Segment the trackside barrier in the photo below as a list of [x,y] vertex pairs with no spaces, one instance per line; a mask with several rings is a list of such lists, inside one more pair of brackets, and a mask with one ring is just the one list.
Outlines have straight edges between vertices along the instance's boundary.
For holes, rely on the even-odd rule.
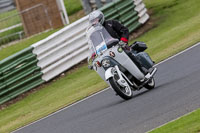
[[0,62],[0,104],[1,104],[35,87],[43,83],[44,82],[41,78],[42,74],[40,71],[40,69],[37,65],[37,61],[38,61],[36,57],[37,56],[32,53],[33,48],[31,47],[29,47],[1,61]]
[[66,27],[52,35],[43,40],[38,42],[38,43],[32,45],[34,48],[33,53],[36,54],[39,61],[37,66],[41,67],[41,71],[44,75],[42,77],[43,80],[48,81],[74,65],[80,62],[86,58],[88,57],[88,47],[86,38],[85,33],[86,29],[88,26],[88,16],[86,16],[81,19]]
[[146,13],[147,11],[143,2],[141,1],[143,0],[118,0],[116,1],[115,1],[106,5],[103,7],[101,9],[105,15],[105,18],[108,19],[114,19],[118,20],[124,25],[127,27],[128,27],[129,31],[132,32],[147,21],[149,19],[149,15]]
[[137,21],[141,24],[143,24],[149,19],[149,15],[147,13],[147,8],[146,10],[145,5],[142,0],[134,0],[134,5],[136,6],[134,10],[138,12],[139,20]]
[[[40,41],[34,44],[30,47],[23,50],[1,61],[0,62],[0,104],[1,104],[15,97],[20,94],[29,90],[39,85],[52,79],[70,68],[75,65],[87,58],[89,54],[88,46],[85,31],[89,24],[87,15],[79,20],[67,26],[43,40]],[[117,0],[106,5],[100,9],[105,15],[105,19],[114,19],[118,20],[123,24],[128,27],[130,32],[133,32],[137,28],[146,22],[150,18],[146,12],[147,11],[144,4],[143,4],[142,0]]]
[[[87,28],[89,23],[88,20],[88,16],[86,16],[81,19],[68,26],[57,32],[45,39],[31,46],[35,47],[34,48],[33,53],[37,55],[38,61],[39,59],[38,66],[40,67],[43,74],[42,79],[46,81],[48,81],[65,71],[76,64],[87,58],[89,53],[88,54],[88,49],[87,42],[85,34],[86,28]],[[134,31],[137,28],[142,24],[139,22],[140,16],[144,16],[143,15],[137,16],[141,13],[139,12],[145,10],[144,5],[140,5],[143,4],[141,0],[137,1],[127,0],[117,0],[119,1],[112,2],[106,5],[103,8],[99,9],[104,12],[106,20],[107,19],[115,19],[120,20],[123,24],[129,28],[130,32]]]
[[136,6],[132,0],[118,0],[116,1],[115,1],[106,5],[102,8],[100,9],[104,12],[106,20],[107,19],[115,19],[120,21],[124,26],[128,27],[129,31],[132,32],[142,24],[138,22],[139,18],[138,13],[136,10],[133,10],[137,7]]

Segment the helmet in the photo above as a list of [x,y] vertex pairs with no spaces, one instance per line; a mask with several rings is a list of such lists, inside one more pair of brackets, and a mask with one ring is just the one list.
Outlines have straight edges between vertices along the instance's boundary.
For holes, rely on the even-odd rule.
[[103,24],[104,22],[104,15],[100,10],[96,10],[92,12],[89,14],[89,23],[92,25],[94,25],[98,23]]

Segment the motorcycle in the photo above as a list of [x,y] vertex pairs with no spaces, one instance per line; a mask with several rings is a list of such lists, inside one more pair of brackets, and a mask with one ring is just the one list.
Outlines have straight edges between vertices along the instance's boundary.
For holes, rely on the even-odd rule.
[[[107,82],[116,93],[118,95],[122,98],[126,100],[131,99],[133,95],[133,91],[139,91],[144,87],[149,90],[155,88],[155,83],[154,76],[158,68],[154,67],[154,63],[146,52],[144,52],[147,48],[145,43],[141,42],[136,42],[131,46],[131,50],[127,50],[125,46],[120,45],[119,40],[111,37],[104,27],[100,25],[96,25],[87,30],[87,35],[89,47],[91,54],[93,53],[93,55],[88,57],[89,68],[96,71],[101,77],[105,82]],[[145,69],[146,73],[143,72],[141,68]],[[141,64],[139,68],[138,62]]]

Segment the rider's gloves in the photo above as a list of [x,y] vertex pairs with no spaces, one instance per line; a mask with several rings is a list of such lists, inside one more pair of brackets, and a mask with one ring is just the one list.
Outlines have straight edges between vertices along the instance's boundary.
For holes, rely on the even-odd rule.
[[128,44],[122,41],[120,41],[119,44],[121,47],[125,48],[125,49],[130,51],[131,50],[129,46],[127,45]]
[[127,43],[123,41],[120,41],[119,44],[121,46],[125,46]]
[[128,39],[127,39],[123,37],[121,37],[119,44],[122,46],[124,46],[128,44]]
[[131,50],[129,46],[128,45],[128,39],[127,39],[123,37],[119,40],[122,40],[119,42],[119,46],[120,45],[125,48],[125,49],[130,51]]
[[128,39],[124,37],[122,37],[121,36],[120,41],[122,41],[127,44],[128,44]]

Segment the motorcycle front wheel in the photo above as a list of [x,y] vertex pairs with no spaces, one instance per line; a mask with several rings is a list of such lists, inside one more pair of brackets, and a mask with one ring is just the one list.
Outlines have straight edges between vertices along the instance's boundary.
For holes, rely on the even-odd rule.
[[113,77],[109,79],[110,84],[116,93],[122,98],[126,100],[128,100],[132,98],[133,93],[130,87],[122,87],[118,84],[116,79]]

